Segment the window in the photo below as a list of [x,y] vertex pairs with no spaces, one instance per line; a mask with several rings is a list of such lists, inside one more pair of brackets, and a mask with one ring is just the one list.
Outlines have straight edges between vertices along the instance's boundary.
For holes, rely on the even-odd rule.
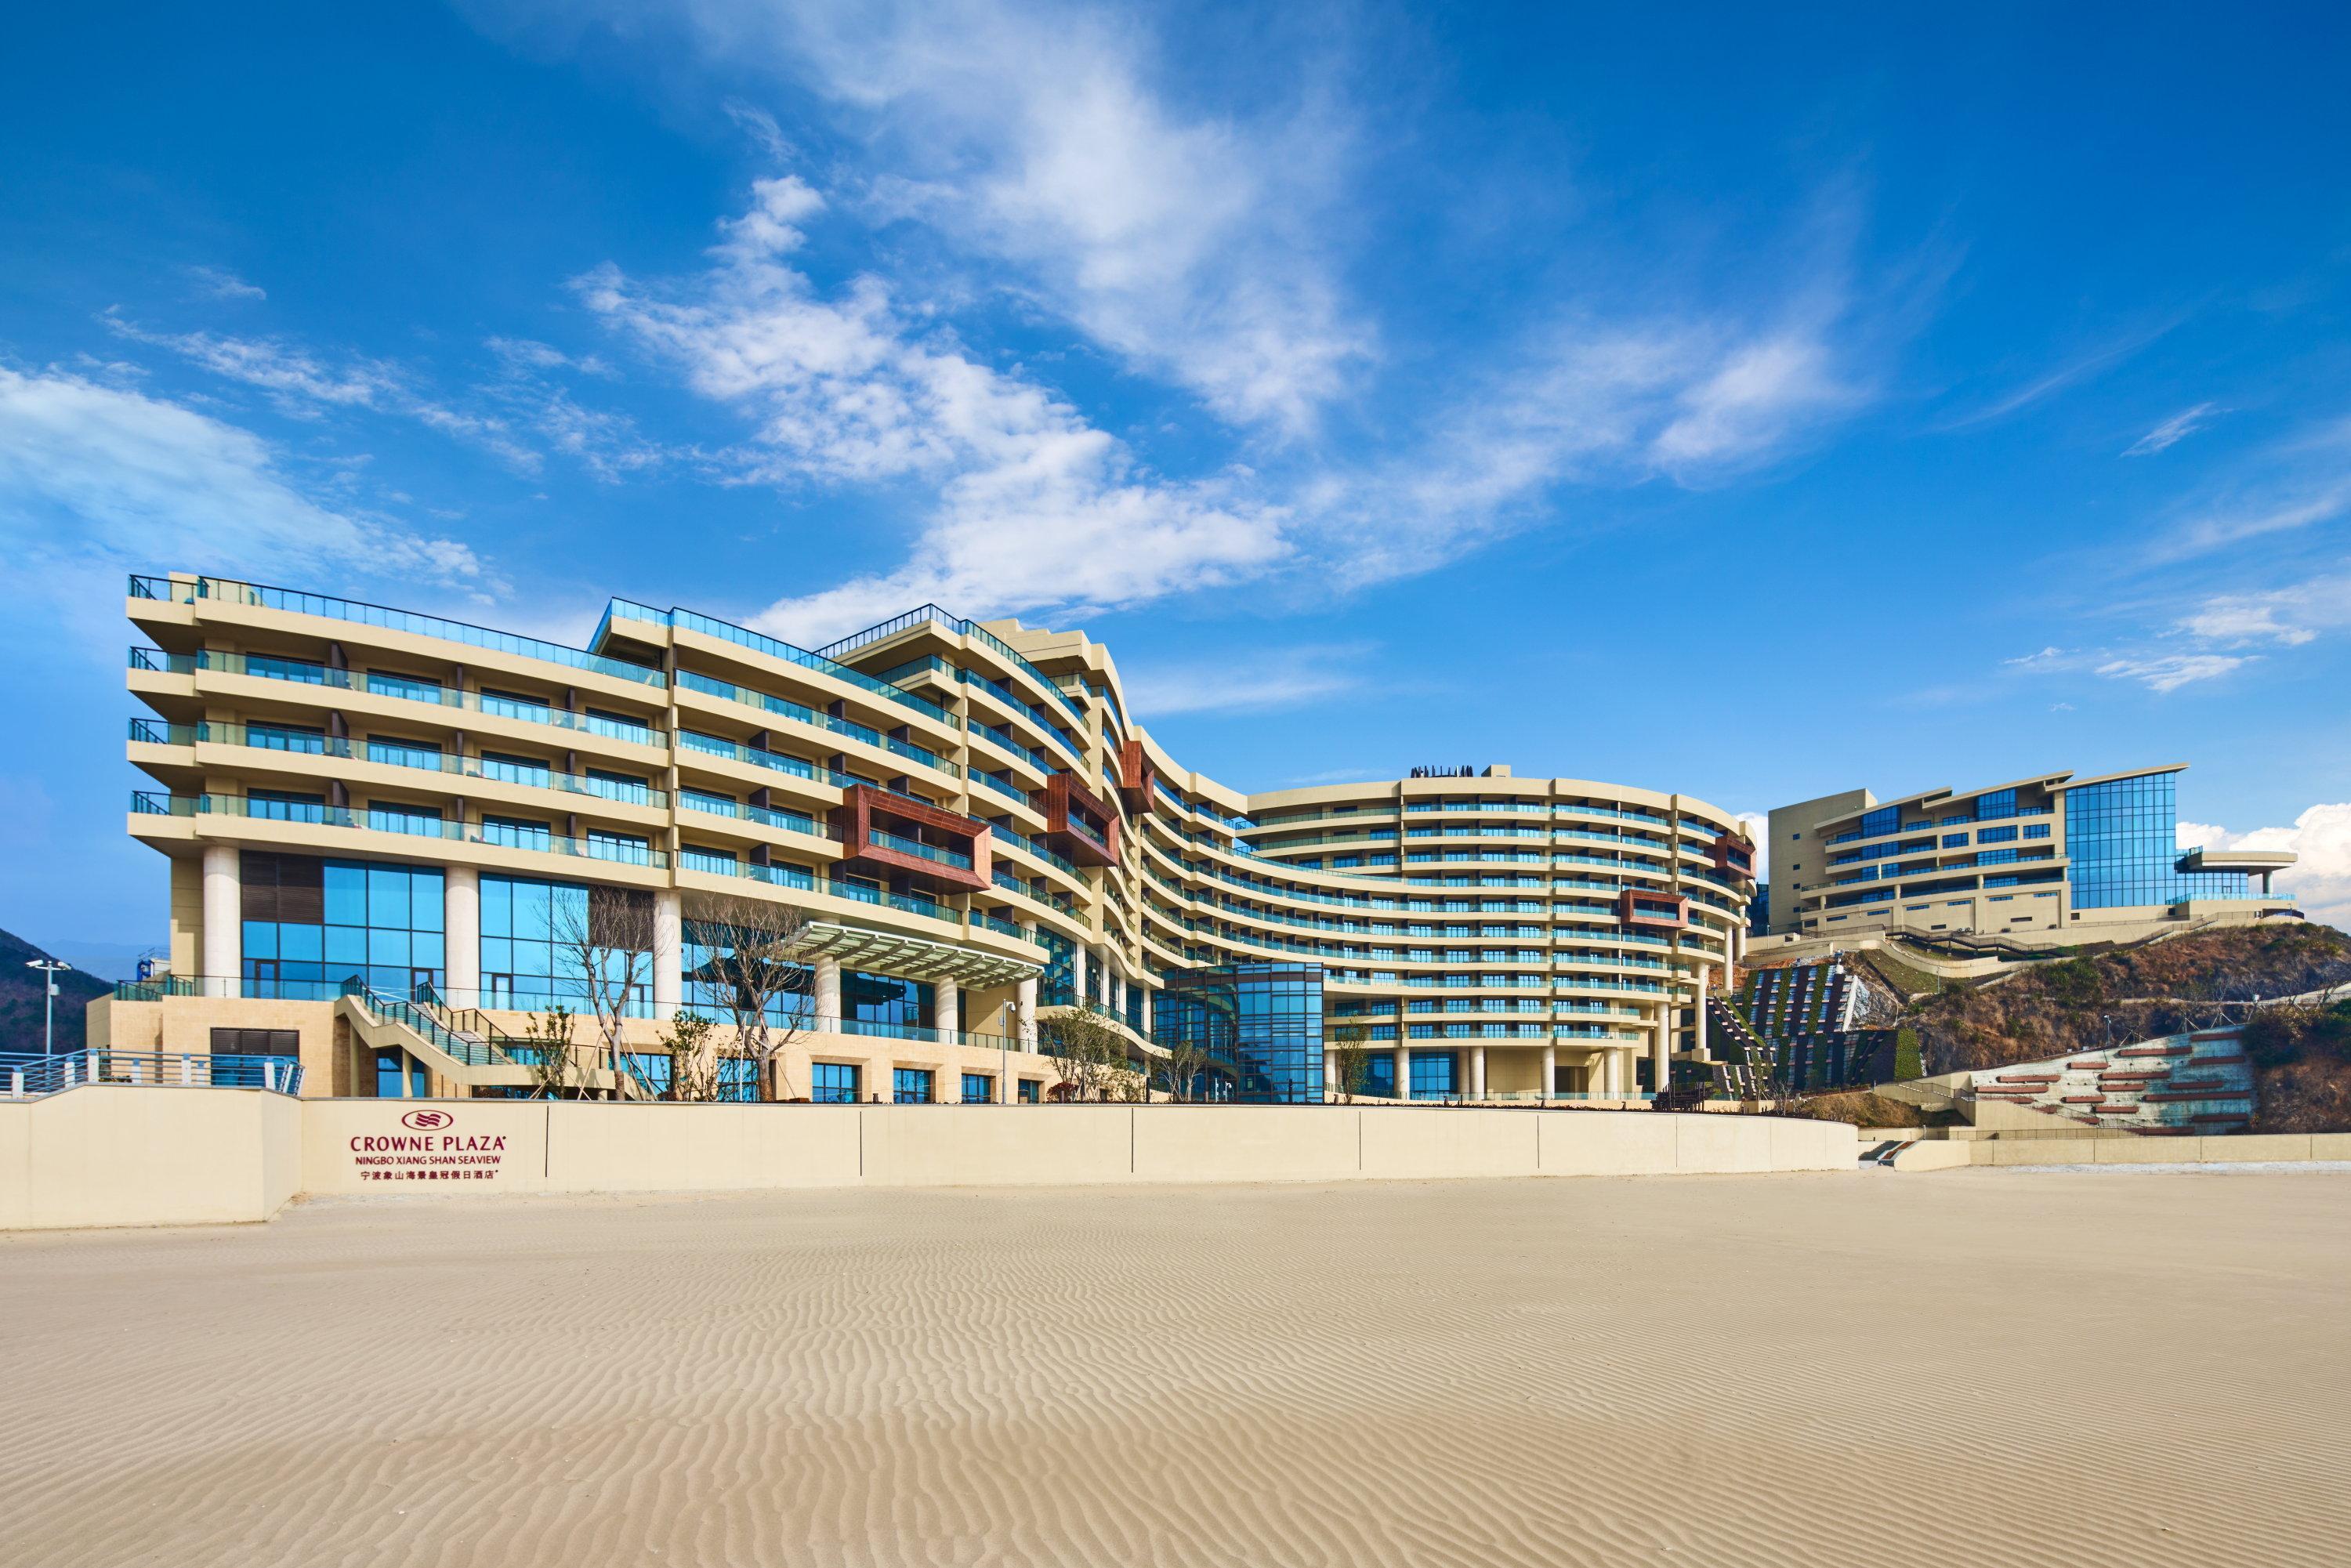
[[811,1098],[818,1103],[856,1103],[860,1097],[860,1069],[856,1064],[817,1062],[810,1067]]
[[893,1074],[893,1102],[897,1103],[931,1103],[934,1099],[934,1071],[926,1069],[896,1068]]
[[1969,842],[1969,835],[1964,832],[1943,834],[1939,842],[1943,848],[1965,847]]
[[1019,1081],[1018,1092],[1019,1101],[1025,1103],[1036,1103],[1040,1102],[1042,1081],[1035,1079],[1022,1079]]
[[371,737],[367,744],[366,759],[371,762],[402,767],[437,769],[443,768],[443,754],[439,746],[429,742]]
[[1976,800],[1976,820],[1980,821],[1991,821],[2017,815],[2017,792],[2013,788],[1986,793]]
[[990,1074],[966,1072],[961,1075],[960,1100],[967,1103],[991,1103],[995,1102],[995,1080]]
[[551,834],[549,824],[546,821],[486,815],[482,821],[481,841],[489,844],[546,851],[550,845]]
[[210,1050],[214,1055],[238,1055],[298,1057],[299,1053],[299,1033],[293,1030],[214,1028],[210,1030]]
[[245,660],[246,674],[256,676],[309,684],[325,684],[326,666],[315,661],[265,655],[247,655]]
[[548,762],[528,757],[486,751],[481,754],[481,776],[487,779],[543,787],[550,783],[551,770]]
[[2013,826],[1983,829],[1978,831],[1976,837],[1978,843],[2009,842],[2017,840],[2019,833],[2018,828]]
[[394,997],[411,998],[419,988],[441,986],[444,972],[443,876],[440,871],[246,851],[241,857],[242,972],[247,997],[306,1000],[331,999],[348,978]]
[[437,703],[443,701],[443,687],[438,681],[371,670],[366,678],[366,690],[371,694]]
[[245,744],[256,748],[320,755],[326,750],[324,731],[313,727],[272,724],[252,724],[246,727]]
[[260,789],[248,789],[246,812],[249,817],[263,820],[323,823],[326,820],[324,798],[316,794]]
[[371,801],[366,825],[374,831],[437,837],[443,833],[444,821],[440,809],[402,802]]
[[1454,1051],[1411,1051],[1408,1059],[1411,1099],[1447,1099],[1456,1093],[1458,1056]]
[[2028,840],[2045,840],[2051,837],[2051,825],[2044,823],[2027,825],[2023,831],[2023,837]]

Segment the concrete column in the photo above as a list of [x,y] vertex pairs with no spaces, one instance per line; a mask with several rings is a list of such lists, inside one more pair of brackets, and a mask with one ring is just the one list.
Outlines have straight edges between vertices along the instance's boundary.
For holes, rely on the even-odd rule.
[[954,981],[944,979],[934,984],[935,1006],[935,1027],[944,1039],[949,1039],[961,1030],[959,988]]
[[[683,947],[681,895],[677,889],[664,889],[654,892],[652,990],[655,1019],[663,1020],[674,1019],[681,1003]],[[837,967],[836,964],[836,1002],[837,1006]]]
[[1342,1087],[1339,1082],[1339,1070],[1336,1052],[1326,1049],[1322,1060],[1322,1081],[1326,1097],[1336,1099]]
[[444,868],[444,994],[450,1007],[470,1008],[480,1007],[480,895],[478,870],[470,866],[451,865]]
[[839,959],[828,954],[819,954],[813,960],[813,1007],[815,1026],[820,1032],[836,1032],[841,1019],[841,969]]
[[1483,1100],[1486,1094],[1487,1069],[1487,1050],[1482,1044],[1471,1048],[1469,1054],[1468,1096],[1471,1100]]
[[1073,992],[1073,1005],[1083,1006],[1090,995],[1087,985],[1087,951],[1081,944],[1073,947],[1071,954],[1071,981]]
[[1016,989],[1015,1014],[1015,1037],[1024,1048],[1033,1051],[1037,1043],[1036,1010],[1040,982],[1035,976],[1019,980]]
[[1408,1047],[1400,1043],[1394,1051],[1393,1057],[1395,1081],[1394,1093],[1398,1100],[1410,1100],[1409,1055]]
[[1139,1013],[1142,1032],[1147,1039],[1151,1036],[1154,1027],[1154,993],[1146,988],[1143,991],[1139,1005]]
[[241,868],[239,852],[233,845],[207,844],[202,858],[202,990],[206,996],[235,997],[241,995]]
[[1557,1051],[1555,1044],[1547,1044],[1543,1048],[1541,1058],[1540,1092],[1545,1099],[1556,1093],[1556,1077]]

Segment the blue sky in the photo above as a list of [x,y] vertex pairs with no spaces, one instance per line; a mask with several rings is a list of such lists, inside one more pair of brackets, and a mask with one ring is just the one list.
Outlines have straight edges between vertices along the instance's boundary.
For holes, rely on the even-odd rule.
[[698,607],[810,643],[917,603],[1085,627],[1113,648],[1144,717],[1178,756],[1241,788],[1267,788],[1463,760],[1685,789],[1743,811],[1861,783],[1885,793],[2184,759],[2183,812],[2216,834],[2297,847],[2314,907],[2351,904],[2351,220],[2346,14],[2338,7],[1976,8],[1965,16],[1543,7],[699,4],[267,6],[27,16],[0,78],[0,507],[16,601],[0,632],[18,742],[0,762],[0,925],[63,946],[160,937],[162,868],[123,836],[120,573],[178,567],[251,576],[577,639],[612,592]]

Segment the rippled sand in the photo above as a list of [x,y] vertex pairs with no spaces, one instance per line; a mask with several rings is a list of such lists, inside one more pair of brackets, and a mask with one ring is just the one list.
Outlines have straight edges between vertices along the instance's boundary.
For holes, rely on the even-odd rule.
[[348,1200],[296,1209],[264,1228],[0,1238],[0,1564],[852,1564],[1869,1563],[2318,1564],[2351,1554],[2351,1175],[1980,1172],[1097,1191],[851,1192],[617,1200]]

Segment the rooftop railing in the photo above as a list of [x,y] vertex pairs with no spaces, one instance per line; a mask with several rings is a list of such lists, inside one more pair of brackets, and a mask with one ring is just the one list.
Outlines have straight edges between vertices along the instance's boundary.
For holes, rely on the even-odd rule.
[[134,575],[130,580],[130,597],[191,604],[206,601],[250,605],[322,617],[455,642],[491,651],[516,654],[640,684],[661,685],[666,683],[661,670],[543,641],[436,617],[342,599],[234,580],[207,578],[185,580]]
[[1015,667],[1032,678],[1079,722],[1083,723],[1083,708],[1030,661],[995,634],[973,622],[951,615],[935,604],[926,604],[837,641],[818,651],[819,656],[837,659],[925,622],[937,623],[996,652]]

